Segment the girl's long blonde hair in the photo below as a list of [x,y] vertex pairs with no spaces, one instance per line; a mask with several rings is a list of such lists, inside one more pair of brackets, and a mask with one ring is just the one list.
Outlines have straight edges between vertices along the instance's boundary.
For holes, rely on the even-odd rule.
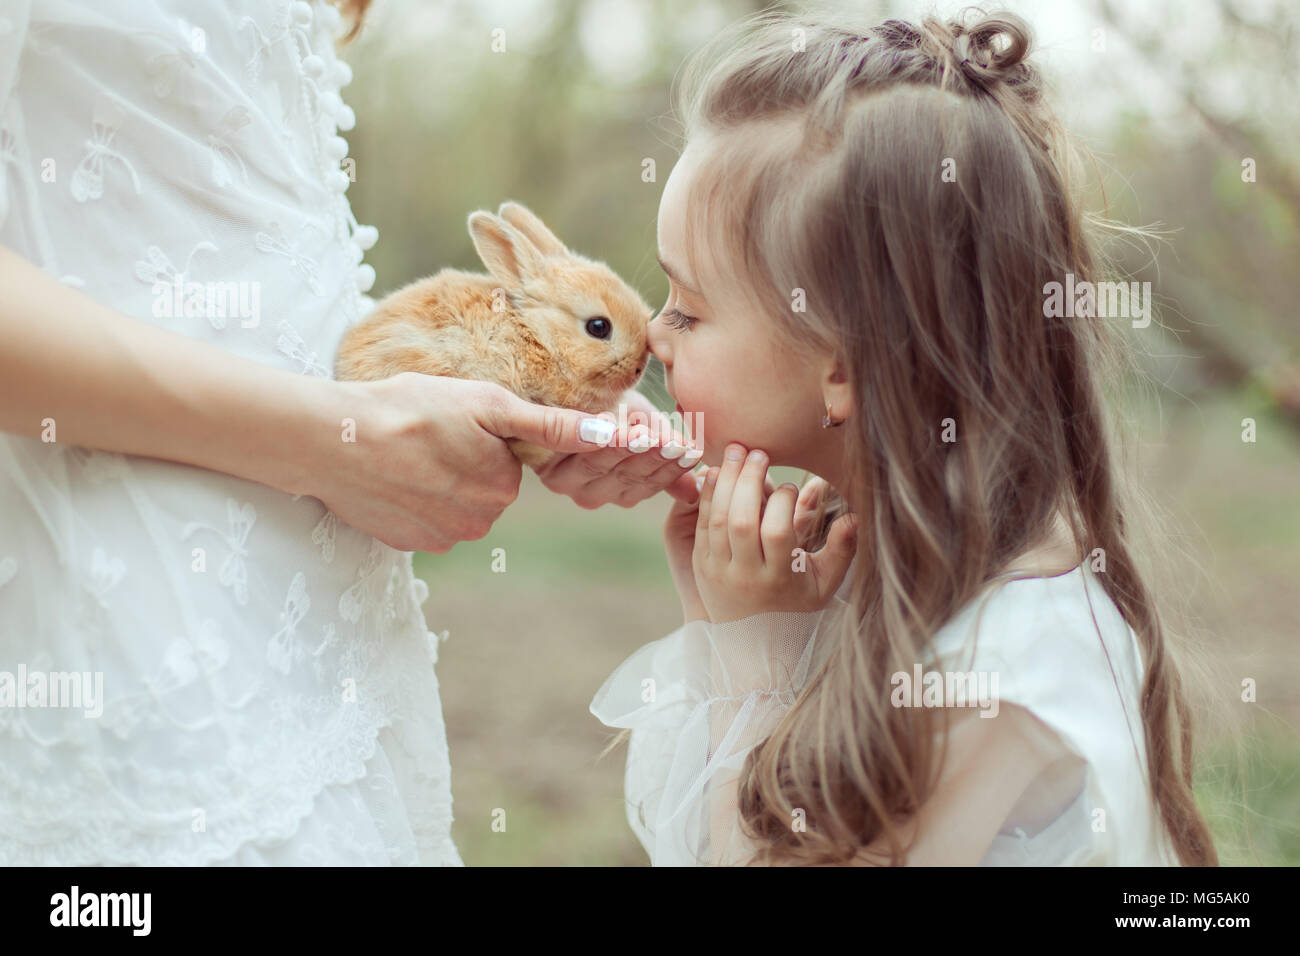
[[[1044,284],[1098,280],[1101,267],[1078,192],[1081,164],[1062,126],[1044,102],[1042,81],[1028,59],[1030,29],[1015,15],[967,10],[958,20],[889,21],[865,28],[831,17],[762,13],[723,33],[689,61],[676,91],[687,138],[706,132],[728,137],[698,174],[688,206],[688,247],[698,255],[736,256],[717,266],[744,275],[792,349],[842,356],[858,400],[846,426],[846,486],[826,500],[806,547],[816,548],[847,501],[864,502],[850,605],[826,660],[773,734],[749,755],[738,786],[742,825],[765,863],[847,862],[865,845],[883,838],[896,865],[907,856],[899,825],[925,804],[943,759],[935,709],[889,706],[890,676],[924,659],[931,636],[1065,516],[1082,554],[1105,553],[1101,583],[1137,636],[1146,667],[1140,705],[1152,796],[1176,854],[1184,865],[1218,864],[1211,835],[1193,797],[1192,717],[1180,671],[1134,552],[1132,490],[1123,482],[1105,391],[1122,345],[1104,319],[1045,317]],[[807,813],[806,833],[790,827],[794,807]],[[805,290],[806,312],[790,309],[794,289]],[[946,418],[956,425],[956,442],[939,439]]]

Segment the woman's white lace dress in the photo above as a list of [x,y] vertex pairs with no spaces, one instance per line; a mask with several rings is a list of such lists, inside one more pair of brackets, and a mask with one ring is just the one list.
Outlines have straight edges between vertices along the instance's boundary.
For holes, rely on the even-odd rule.
[[[412,576],[411,557],[340,523],[317,501],[203,469],[4,435],[0,437],[0,700],[6,674],[102,674],[102,712],[46,706],[33,693],[0,709],[0,864],[460,863],[453,841],[449,764],[435,665],[439,643],[420,612],[428,589]],[[333,53],[340,15],[321,0],[0,0],[0,242],[70,286],[132,317],[181,332],[274,367],[328,378],[335,344],[366,308],[374,272],[360,261],[378,234],[355,221],[349,209],[345,132],[355,119],[338,94],[351,72]]]
[[[982,780],[981,801],[957,806],[963,820],[994,835],[978,865],[1164,865],[1177,864],[1147,786],[1146,752],[1139,703],[1143,669],[1136,637],[1093,574],[1084,565],[1057,577],[1014,580],[990,589],[953,618],[935,636],[925,671],[986,675],[979,698],[990,718],[1009,705],[1027,709],[1056,758],[1026,785],[1013,776]],[[590,711],[608,726],[631,729],[625,776],[626,818],[655,866],[741,864],[753,854],[733,812],[716,813],[709,800],[725,781],[733,782],[752,749],[775,729],[834,646],[822,625],[847,604],[852,567],[839,593],[823,611],[766,613],[720,624],[697,620],[643,646],[615,669],[591,701]],[[971,808],[992,794],[1008,799],[987,801],[989,806],[1012,806],[1003,817],[974,820]],[[977,767],[995,755],[981,752],[971,758]]]

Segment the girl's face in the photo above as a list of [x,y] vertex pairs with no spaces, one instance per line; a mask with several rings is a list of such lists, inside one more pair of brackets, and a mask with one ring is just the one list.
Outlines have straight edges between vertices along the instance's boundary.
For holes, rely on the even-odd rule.
[[[728,442],[766,451],[772,464],[805,468],[837,485],[839,430],[820,428],[825,406],[821,381],[828,370],[797,357],[777,337],[775,329],[737,276],[713,273],[715,263],[739,257],[696,255],[705,274],[687,273],[686,203],[696,171],[717,145],[715,137],[692,139],[673,170],[663,191],[658,219],[659,262],[670,279],[669,301],[649,325],[650,350],[665,365],[667,386],[695,439],[703,441],[705,464],[719,465]],[[836,415],[843,416],[849,410],[840,405]]]

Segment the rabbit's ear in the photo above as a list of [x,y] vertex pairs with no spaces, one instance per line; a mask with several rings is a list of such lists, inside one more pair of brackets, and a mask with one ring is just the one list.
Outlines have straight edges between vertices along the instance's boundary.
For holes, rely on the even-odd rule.
[[468,225],[471,238],[480,258],[491,274],[511,288],[516,288],[527,279],[539,274],[543,269],[542,256],[528,238],[504,220],[484,211],[477,211],[469,216]]
[[559,256],[568,255],[568,249],[536,215],[520,203],[508,201],[499,206],[498,215],[529,238],[538,250],[545,256]]

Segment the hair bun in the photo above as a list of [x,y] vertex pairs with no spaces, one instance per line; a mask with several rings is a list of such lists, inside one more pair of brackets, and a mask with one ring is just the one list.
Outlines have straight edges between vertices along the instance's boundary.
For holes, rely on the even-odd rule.
[[957,20],[944,23],[928,18],[924,24],[933,42],[946,51],[955,70],[969,81],[986,90],[999,83],[1015,87],[1033,79],[1033,71],[1026,58],[1031,44],[1030,30],[1026,22],[1015,14],[1005,12],[985,16],[969,25]]

